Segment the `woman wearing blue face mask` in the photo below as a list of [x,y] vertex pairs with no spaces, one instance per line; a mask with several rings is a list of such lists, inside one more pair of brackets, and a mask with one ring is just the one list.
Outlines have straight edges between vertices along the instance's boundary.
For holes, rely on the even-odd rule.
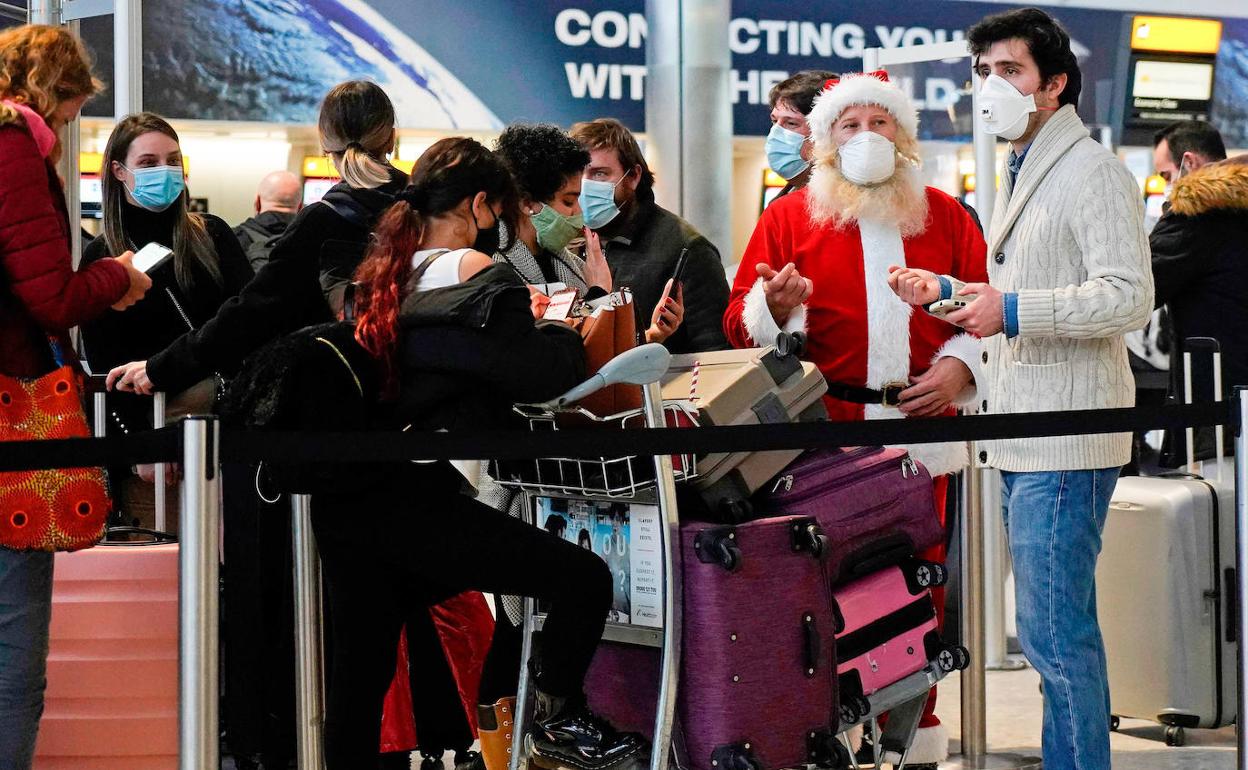
[[[495,144],[495,150],[511,170],[521,194],[521,215],[515,226],[517,236],[511,246],[495,255],[495,261],[509,263],[530,285],[561,283],[578,290],[583,296],[612,290],[612,278],[596,234],[587,229],[580,202],[583,168],[589,161],[589,153],[558,127],[550,124],[515,124],[504,130]],[[571,242],[584,238],[587,256],[583,259],[568,248]]]
[[[99,374],[128,361],[146,359],[185,332],[212,317],[223,302],[237,294],[253,274],[245,255],[228,225],[218,217],[188,212],[181,148],[176,132],[163,118],[148,112],[125,117],[115,128],[107,144],[103,166],[103,234],[84,248],[83,265],[130,250],[137,251],[153,241],[174,250],[171,259],[148,271],[154,285],[144,299],[123,311],[112,311],[81,327],[86,357],[92,371]],[[120,394],[110,398],[110,432],[123,433],[148,428],[151,418],[151,402]],[[115,469],[113,478],[120,480],[122,514],[150,526],[152,491],[126,469]],[[210,409],[214,389],[212,381],[206,381],[179,398],[177,393],[168,395],[188,412]],[[150,467],[141,467],[142,475],[150,481]]]

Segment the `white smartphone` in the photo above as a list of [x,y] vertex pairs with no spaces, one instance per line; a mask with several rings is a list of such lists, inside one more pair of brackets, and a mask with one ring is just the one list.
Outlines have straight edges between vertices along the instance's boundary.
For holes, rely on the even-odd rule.
[[928,313],[937,317],[942,318],[955,311],[964,308],[969,304],[969,300],[955,298],[951,298],[937,301],[928,308]]
[[173,254],[172,250],[158,243],[151,242],[138,251],[134,256],[132,263],[135,269],[145,273],[149,273],[169,259]]

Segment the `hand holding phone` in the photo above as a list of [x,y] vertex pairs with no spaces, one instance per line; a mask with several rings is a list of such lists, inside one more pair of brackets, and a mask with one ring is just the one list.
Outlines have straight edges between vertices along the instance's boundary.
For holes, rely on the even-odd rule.
[[937,301],[929,307],[927,312],[932,315],[942,319],[949,314],[957,310],[964,308],[969,305],[970,300],[955,298],[951,298]]
[[132,261],[133,267],[142,272],[150,274],[153,270],[166,262],[173,254],[172,250],[158,243],[150,242],[135,254]]

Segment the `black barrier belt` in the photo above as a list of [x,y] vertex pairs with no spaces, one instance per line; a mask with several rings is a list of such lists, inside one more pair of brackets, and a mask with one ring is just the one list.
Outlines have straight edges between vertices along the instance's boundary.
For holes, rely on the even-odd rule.
[[[549,457],[590,458],[665,454],[691,454],[806,449],[837,446],[913,444],[1119,433],[1231,424],[1238,419],[1234,401],[1208,404],[961,417],[777,424],[745,426],[606,431],[587,429],[547,432],[516,431],[311,433],[223,430],[220,457],[225,462],[277,462],[296,465],[316,462],[355,463],[455,459],[523,459]],[[173,427],[130,436],[0,443],[0,471],[180,461],[181,429]]]
[[182,430],[177,425],[157,430],[128,435],[86,439],[68,439],[0,442],[0,472],[79,467],[120,466],[160,462],[180,462],[182,458]]

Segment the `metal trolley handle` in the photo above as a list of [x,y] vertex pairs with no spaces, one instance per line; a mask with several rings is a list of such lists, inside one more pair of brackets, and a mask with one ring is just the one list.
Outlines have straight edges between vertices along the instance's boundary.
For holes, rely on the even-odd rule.
[[[662,582],[663,624],[659,696],[654,722],[655,726],[650,768],[654,770],[667,770],[673,735],[681,651],[682,588],[678,549],[679,529],[674,470],[671,455],[654,456],[657,499],[662,522],[660,533],[664,578]],[[603,366],[597,374],[553,401],[537,406],[553,410],[561,409],[605,387],[616,384],[643,385],[645,426],[652,428],[666,426],[659,381],[669,367],[670,355],[662,345],[649,343],[620,354]],[[529,660],[532,653],[535,605],[533,599],[526,599],[523,635],[522,667],[515,715],[511,770],[519,770],[524,764],[524,738],[528,728],[527,703],[531,688]]]
[[614,357],[601,367],[599,371],[583,382],[555,399],[537,406],[544,409],[557,410],[584,399],[604,388],[618,384],[646,385],[658,382],[668,369],[671,356],[664,346],[657,343],[648,343],[629,350]]

